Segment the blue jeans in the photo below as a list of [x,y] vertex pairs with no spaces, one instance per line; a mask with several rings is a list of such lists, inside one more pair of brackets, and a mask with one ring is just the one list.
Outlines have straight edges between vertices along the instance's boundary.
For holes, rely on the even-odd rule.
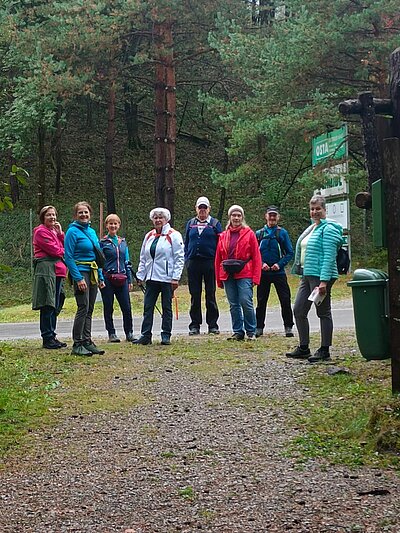
[[119,304],[123,317],[123,328],[126,335],[133,333],[133,324],[130,299],[127,279],[123,286],[119,287],[113,286],[110,280],[105,276],[105,287],[101,290],[103,305],[103,312],[106,328],[109,334],[115,334],[116,332],[113,319],[114,303],[114,296],[115,296]]
[[228,278],[228,280],[224,281],[224,287],[227,298],[230,305],[230,310],[233,332],[243,335],[245,331],[248,335],[254,335],[256,327],[256,320],[253,302],[253,292],[252,279],[248,278],[238,279]]
[[56,277],[56,286],[55,303],[55,307],[45,306],[40,309],[40,327],[41,335],[44,341],[48,341],[54,338],[56,334],[57,312],[59,307],[61,290],[62,286],[62,282],[63,278],[59,277]]
[[161,337],[164,339],[169,339],[171,335],[173,314],[172,313],[172,286],[170,282],[147,281],[144,299],[144,307],[143,320],[141,328],[141,335],[151,340],[152,334],[153,320],[155,307],[158,297],[161,292],[161,300],[162,310]]

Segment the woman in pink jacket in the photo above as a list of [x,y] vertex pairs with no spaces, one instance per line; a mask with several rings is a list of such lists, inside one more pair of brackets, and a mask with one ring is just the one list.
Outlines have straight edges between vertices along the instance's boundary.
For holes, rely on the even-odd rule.
[[244,209],[238,205],[232,205],[228,211],[229,220],[224,232],[220,234],[216,252],[215,265],[216,279],[218,287],[224,288],[230,307],[233,335],[227,340],[244,340],[246,332],[249,340],[255,340],[256,320],[253,302],[253,286],[260,283],[262,261],[258,243],[255,235],[251,228],[247,226],[244,217]]
[[43,347],[47,349],[58,349],[68,346],[59,341],[56,336],[56,330],[57,316],[62,306],[60,304],[62,283],[66,275],[67,268],[63,261],[64,251],[64,233],[60,224],[57,220],[57,211],[53,206],[49,205],[42,208],[39,213],[39,217],[41,224],[34,229],[33,236],[34,260],[33,301],[32,308],[40,310],[40,329],[43,340]]

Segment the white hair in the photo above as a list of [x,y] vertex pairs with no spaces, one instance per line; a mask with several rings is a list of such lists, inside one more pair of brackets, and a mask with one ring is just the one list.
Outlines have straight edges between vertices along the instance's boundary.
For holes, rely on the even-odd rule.
[[165,218],[167,222],[169,222],[171,218],[171,214],[169,210],[165,208],[159,207],[158,207],[151,210],[149,216],[150,219],[153,220],[154,216],[159,215],[157,216],[161,216]]

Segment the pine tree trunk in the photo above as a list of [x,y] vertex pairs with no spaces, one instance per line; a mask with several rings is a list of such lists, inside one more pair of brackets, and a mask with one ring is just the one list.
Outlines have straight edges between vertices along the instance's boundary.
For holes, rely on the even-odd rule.
[[40,209],[45,205],[46,201],[46,186],[45,163],[45,146],[46,130],[44,125],[41,122],[38,127],[37,133],[38,145],[38,209]]
[[117,212],[116,211],[113,177],[113,153],[115,134],[115,111],[116,101],[115,78],[115,73],[114,69],[110,69],[110,82],[108,98],[108,123],[105,147],[105,188],[108,214]]
[[155,39],[157,50],[157,57],[155,93],[155,164],[156,168],[155,189],[155,197],[156,205],[168,208],[173,216],[175,191],[174,183],[175,175],[176,140],[176,101],[175,68],[173,60],[173,44],[172,25],[170,21],[154,24]]
[[139,135],[138,112],[138,106],[137,102],[134,102],[130,96],[127,84],[124,84],[124,107],[125,121],[127,130],[128,144],[129,149],[142,149],[142,144]]
[[54,162],[55,172],[55,193],[57,196],[60,192],[61,184],[62,160],[62,152],[61,148],[62,144],[62,122],[61,124],[62,108],[60,104],[57,108],[55,120],[56,122],[56,129],[52,137],[51,144],[51,152],[52,158]]
[[18,179],[11,173],[12,166],[16,163],[15,159],[9,150],[8,155],[8,167],[10,170],[9,176],[10,192],[11,199],[14,206],[19,202],[20,196],[20,192]]

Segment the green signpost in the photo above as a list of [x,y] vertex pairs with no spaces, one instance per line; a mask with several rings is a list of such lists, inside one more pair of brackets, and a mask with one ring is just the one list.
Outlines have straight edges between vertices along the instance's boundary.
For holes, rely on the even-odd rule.
[[313,167],[330,159],[341,159],[347,156],[347,138],[348,132],[346,123],[342,127],[331,131],[314,138],[312,142],[312,163]]

